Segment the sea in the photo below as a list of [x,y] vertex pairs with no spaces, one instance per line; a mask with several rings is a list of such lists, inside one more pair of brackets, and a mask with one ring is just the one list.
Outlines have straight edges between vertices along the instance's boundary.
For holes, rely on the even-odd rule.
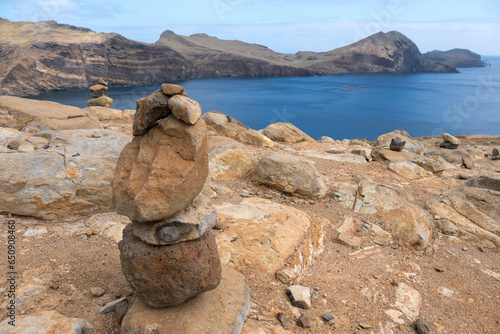
[[[482,57],[491,65],[483,68],[460,68],[458,73],[355,74],[306,77],[229,77],[192,79],[173,83],[182,85],[189,96],[200,103],[204,112],[216,110],[231,116],[253,129],[259,130],[274,122],[285,122],[293,124],[317,140],[324,135],[338,140],[360,138],[374,140],[380,135],[398,129],[404,129],[413,137],[440,135],[445,132],[455,135],[471,135],[475,134],[500,135],[500,57]],[[135,109],[136,101],[160,88],[160,84],[123,87],[109,87],[109,96],[115,100],[111,108],[122,109]],[[87,88],[79,91],[63,91],[41,94],[30,98],[53,101],[84,108],[91,95]]]

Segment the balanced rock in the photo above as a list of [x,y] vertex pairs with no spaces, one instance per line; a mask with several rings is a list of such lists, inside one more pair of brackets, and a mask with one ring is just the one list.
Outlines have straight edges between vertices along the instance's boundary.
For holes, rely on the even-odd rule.
[[169,96],[178,95],[185,95],[185,92],[183,87],[179,85],[171,84],[164,84],[161,86],[162,92],[166,95],[171,95]]
[[406,143],[407,142],[398,137],[396,137],[392,139],[390,145],[390,150],[395,151],[402,151]]
[[97,84],[97,85],[92,86],[88,89],[92,92],[101,91],[106,91],[108,90],[108,86],[107,85]]
[[108,96],[108,95],[107,91],[103,90],[99,90],[92,92],[91,95],[93,98],[98,98],[102,96]]
[[297,143],[306,141],[312,143],[317,144],[317,142],[312,138],[292,124],[290,123],[285,123],[280,122],[268,125],[262,132],[265,136],[276,142]]
[[205,122],[201,119],[194,125],[189,125],[177,119],[172,114],[163,119],[143,136],[136,136],[123,150],[118,161],[113,182],[114,202],[117,212],[127,216],[132,220],[140,223],[145,222],[165,220],[184,210],[196,197],[202,189],[208,174],[208,148]]
[[219,285],[221,278],[221,265],[214,236],[211,231],[205,233],[202,237],[192,241],[182,242],[173,245],[159,246],[148,245],[135,236],[130,224],[123,230],[123,239],[119,244],[121,262],[123,274],[139,298],[149,306],[158,308],[178,305],[190,298],[214,289]]
[[140,99],[136,103],[136,112],[133,124],[133,136],[142,136],[151,128],[155,125],[157,121],[166,117],[172,113],[168,106],[168,98],[161,90],[157,90],[148,96]]
[[202,207],[190,206],[187,210],[169,219],[163,221],[142,223],[132,222],[133,231],[134,235],[142,240],[142,241],[152,245],[166,245],[180,242],[193,240],[201,237],[217,223],[218,219],[217,212],[208,207]]
[[175,95],[168,99],[168,106],[176,118],[181,120],[188,124],[195,124],[201,116],[202,110],[200,104],[196,101],[182,95]]
[[449,143],[455,145],[460,145],[460,140],[453,136],[447,133],[443,133],[442,136],[442,138],[445,143]]
[[316,169],[311,161],[291,155],[274,153],[261,158],[254,169],[254,179],[258,182],[278,189],[286,193],[295,194],[307,197],[314,198],[322,197],[326,194],[327,188],[321,176]]
[[113,99],[108,97],[109,96],[99,96],[101,97],[91,99],[87,101],[87,105],[90,107],[92,106],[111,107],[112,103],[113,103]]
[[109,85],[108,79],[106,78],[99,78],[97,82],[98,82],[98,84],[108,87]]

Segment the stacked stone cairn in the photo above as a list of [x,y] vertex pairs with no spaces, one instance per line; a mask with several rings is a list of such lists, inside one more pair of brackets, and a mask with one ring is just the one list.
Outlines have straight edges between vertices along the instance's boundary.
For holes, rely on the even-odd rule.
[[92,95],[92,99],[87,100],[87,104],[89,107],[94,106],[107,107],[111,107],[113,100],[108,95],[108,83],[107,79],[99,79],[97,84],[90,87],[89,89]]
[[440,143],[440,148],[451,149],[457,149],[461,143],[459,139],[447,133],[443,133],[442,136],[443,141],[444,142]]
[[217,213],[208,206],[200,194],[208,174],[208,150],[206,125],[201,118],[201,108],[198,102],[188,98],[181,86],[164,83],[161,88],[150,95],[137,101],[136,113],[133,125],[133,140],[125,146],[118,160],[113,182],[113,200],[118,213],[128,216],[133,221],[124,229],[123,239],[119,244],[120,256],[123,273],[138,298],[151,307],[157,308],[172,307],[204,292],[215,289],[221,281],[221,265],[214,235],[211,230],[217,221]]

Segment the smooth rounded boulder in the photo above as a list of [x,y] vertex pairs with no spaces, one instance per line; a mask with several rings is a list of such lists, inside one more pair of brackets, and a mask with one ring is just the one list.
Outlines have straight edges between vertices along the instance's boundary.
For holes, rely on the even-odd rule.
[[123,274],[139,298],[149,306],[158,308],[176,306],[188,299],[207,291],[213,290],[220,284],[222,269],[214,234],[210,231],[196,240],[177,243],[172,245],[158,246],[150,245],[142,241],[133,234],[132,226],[130,224],[123,230],[123,240],[119,242],[120,257]]
[[208,150],[206,126],[202,119],[194,125],[189,125],[177,119],[172,114],[160,121],[143,136],[136,136],[123,150],[118,160],[113,182],[113,199],[117,213],[128,216],[131,220],[139,222],[147,222],[165,220],[180,212],[193,201],[202,189],[208,174]]

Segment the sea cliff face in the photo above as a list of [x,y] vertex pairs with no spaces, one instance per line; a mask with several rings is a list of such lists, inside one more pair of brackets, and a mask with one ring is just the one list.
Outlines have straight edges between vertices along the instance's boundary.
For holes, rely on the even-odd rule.
[[111,86],[138,85],[205,77],[234,76],[300,76],[351,73],[402,72],[456,72],[455,68],[435,62],[424,57],[410,39],[398,32],[378,33],[348,46],[322,53],[302,52],[292,55],[277,53],[264,46],[236,41],[221,40],[204,34],[181,36],[166,30],[155,44],[150,44],[134,41],[114,33],[97,33],[91,30],[57,23],[52,21],[34,23],[28,22],[11,22],[0,18],[0,95],[33,95],[50,91],[80,89],[88,87],[101,78],[108,78]]

